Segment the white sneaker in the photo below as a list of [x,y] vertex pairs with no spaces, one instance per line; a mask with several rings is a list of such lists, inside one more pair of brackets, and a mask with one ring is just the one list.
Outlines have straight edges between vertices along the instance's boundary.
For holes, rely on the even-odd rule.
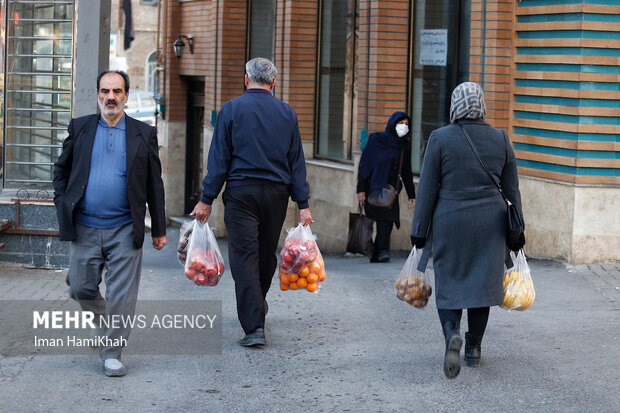
[[121,361],[117,359],[110,358],[103,361],[103,365],[104,371],[106,376],[111,377],[119,377],[123,376],[127,374],[127,369],[125,365]]

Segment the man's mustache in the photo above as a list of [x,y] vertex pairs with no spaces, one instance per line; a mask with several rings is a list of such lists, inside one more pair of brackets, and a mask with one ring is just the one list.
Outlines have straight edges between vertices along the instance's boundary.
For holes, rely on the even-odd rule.
[[105,105],[107,105],[111,104],[115,106],[119,105],[118,104],[116,101],[112,100],[106,100]]

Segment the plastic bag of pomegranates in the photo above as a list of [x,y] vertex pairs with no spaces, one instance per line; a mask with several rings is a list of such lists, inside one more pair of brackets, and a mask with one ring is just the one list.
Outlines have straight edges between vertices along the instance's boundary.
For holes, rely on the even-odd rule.
[[187,248],[187,254],[185,262],[185,275],[197,285],[212,286],[217,285],[225,269],[223,259],[215,237],[211,229],[208,224],[198,220],[194,220],[191,225],[191,233],[189,237]]
[[280,254],[281,259],[279,275],[280,283],[280,287],[282,291],[291,290],[304,289],[310,292],[316,292],[320,288],[320,284],[326,277],[324,261],[320,252],[314,236],[309,226],[304,226],[300,223],[297,227],[288,230],[288,234]]
[[178,244],[177,249],[177,259],[179,263],[184,267],[186,262],[188,245],[190,236],[192,232],[193,226],[193,221],[187,221],[181,225],[180,230],[180,235]]

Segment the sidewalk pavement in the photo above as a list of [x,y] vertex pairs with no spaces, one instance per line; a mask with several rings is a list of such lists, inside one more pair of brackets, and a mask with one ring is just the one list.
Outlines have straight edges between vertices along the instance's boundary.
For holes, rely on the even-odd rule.
[[[547,260],[529,260],[537,295],[534,307],[524,312],[509,312],[494,306],[482,346],[483,367],[475,369],[463,366],[459,377],[448,381],[442,373],[443,339],[433,300],[421,311],[396,299],[394,284],[407,257],[407,251],[394,252],[390,264],[369,264],[367,257],[324,254],[328,276],[320,292],[280,291],[277,276],[268,297],[270,310],[266,322],[267,346],[263,349],[245,349],[236,343],[243,334],[236,317],[233,281],[228,270],[216,288],[197,287],[187,280],[175,257],[178,228],[168,228],[169,245],[158,253],[145,243],[140,299],[222,300],[222,355],[213,356],[123,356],[130,373],[121,379],[104,377],[98,356],[46,356],[0,357],[0,411],[134,411],[369,412],[442,411],[485,412],[514,411],[541,412],[620,412],[620,263],[574,266]],[[0,262],[0,300],[32,299],[45,300],[66,300],[65,271],[35,270]],[[219,240],[223,255],[227,257],[226,240]],[[462,333],[467,329],[464,315]]]

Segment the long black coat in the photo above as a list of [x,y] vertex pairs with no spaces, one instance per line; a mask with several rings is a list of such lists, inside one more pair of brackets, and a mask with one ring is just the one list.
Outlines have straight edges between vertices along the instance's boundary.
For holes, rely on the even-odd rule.
[[[412,236],[432,239],[424,248],[432,248],[437,308],[458,309],[500,305],[503,298],[503,271],[507,252],[506,239],[506,205],[497,189],[480,164],[459,127],[451,124],[432,132],[427,147],[420,179],[412,227]],[[521,210],[521,201],[515,155],[506,133],[489,125],[481,120],[459,120],[461,124],[466,128],[484,163],[502,187],[507,197]]]
[[[376,221],[390,221],[395,223],[398,229],[400,226],[400,214],[398,198],[393,204],[391,208],[384,208],[376,207],[365,202],[364,207],[367,216]],[[415,188],[413,182],[413,175],[411,169],[411,149],[405,149],[403,157],[403,162],[401,174],[406,192],[409,199],[415,198]],[[400,161],[399,157],[391,161],[388,183],[396,188],[398,179],[398,168]],[[368,178],[367,180],[359,180],[357,188],[357,192],[366,192],[366,200],[370,191],[370,186]],[[400,188],[402,193],[403,186],[401,182]]]
[[[161,166],[158,153],[158,146],[155,128],[125,115],[126,127],[126,169],[128,193],[133,229],[134,242],[137,248],[141,248],[144,240],[146,205],[148,203],[152,224],[152,237],[158,237],[166,234],[166,225],[163,182],[161,176]],[[63,151],[54,165],[53,185],[55,192],[54,202],[57,208],[60,240],[71,241],[76,239],[75,222],[75,208],[83,196],[88,182],[93,144],[100,115],[94,114],[70,120],[68,135],[63,144]]]

